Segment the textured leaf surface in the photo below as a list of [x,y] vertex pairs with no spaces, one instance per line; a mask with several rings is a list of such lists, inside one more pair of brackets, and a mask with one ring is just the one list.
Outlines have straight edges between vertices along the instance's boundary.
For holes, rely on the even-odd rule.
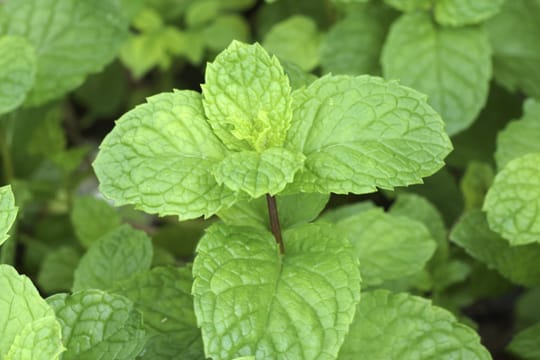
[[139,272],[149,270],[152,261],[153,253],[151,240],[144,232],[136,230],[127,225],[123,225],[99,239],[85,254],[81,259],[74,275],[73,291],[93,288],[106,290],[112,288],[116,282],[126,279]]
[[223,186],[218,185],[210,172],[211,168],[225,156],[226,149],[213,133],[204,116],[200,94],[190,91],[176,91],[172,93],[165,93],[148,98],[146,104],[137,107],[124,115],[101,144],[99,153],[93,166],[100,183],[100,189],[108,197],[115,200],[116,205],[133,204],[146,212],[164,215],[178,215],[180,219],[196,218],[202,215],[209,216],[225,206],[231,205],[235,199],[234,194]]
[[460,26],[479,23],[495,15],[500,9],[505,0],[438,0],[435,7],[435,18],[440,24],[454,26]]
[[531,97],[540,98],[540,68],[538,64],[540,60],[540,23],[537,18],[540,13],[540,0],[507,0],[499,13],[486,23],[493,52],[494,75],[497,81],[511,91],[522,90]]
[[496,176],[493,183],[486,196],[483,208],[486,212],[490,228],[498,233],[513,245],[519,245],[531,243],[540,243],[540,153],[532,153],[510,161]]
[[420,360],[435,359],[448,360],[452,359],[485,360],[491,359],[489,352],[481,345],[479,336],[470,328],[457,322],[454,316],[446,310],[432,305],[429,300],[403,293],[395,294],[386,290],[363,293],[352,326],[340,353],[339,360],[352,360],[415,359]]
[[73,202],[73,208],[71,214],[71,220],[76,234],[81,243],[87,248],[108,232],[114,229],[120,225],[120,217],[114,208],[109,205],[104,201],[91,196],[83,196],[81,197],[76,197]]
[[193,269],[194,279],[193,292],[195,300],[195,312],[203,334],[206,355],[217,360],[251,355],[263,359],[335,359],[353,316],[360,293],[360,280],[357,260],[347,239],[339,236],[334,227],[328,224],[299,226],[284,233],[285,256],[280,256],[275,241],[270,233],[252,228],[215,224],[200,241]]
[[384,46],[381,61],[385,78],[399,79],[403,83],[429,95],[429,103],[439,112],[446,123],[448,134],[452,135],[470,126],[486,102],[491,74],[491,52],[487,34],[479,27],[446,28],[436,27],[427,13],[411,13],[403,16],[393,24]]
[[142,350],[146,340],[145,331],[143,330],[142,315],[134,309],[133,302],[119,295],[108,294],[99,290],[82,290],[71,295],[63,294],[58,294],[48,298],[48,302],[53,308],[62,327],[63,343],[67,350],[62,356],[62,360],[92,360],[96,359],[129,360],[134,359]]
[[401,216],[395,216],[386,213],[379,207],[347,218],[337,224],[339,229],[351,242],[360,260],[362,277],[364,284],[371,286],[380,284],[384,281],[408,276],[419,272],[433,255],[436,245],[428,229],[420,222]]
[[209,122],[216,134],[230,150],[253,150],[260,151],[274,147],[279,147],[283,144],[287,130],[290,125],[292,113],[289,81],[277,59],[271,56],[258,44],[248,45],[233,40],[229,47],[219,54],[213,62],[207,65],[205,77],[205,83],[202,87],[204,96],[204,109]]
[[465,214],[455,226],[450,235],[452,241],[462,247],[473,257],[486,264],[489,268],[494,269],[510,280],[515,283],[532,287],[540,284],[540,269],[538,266],[538,260],[540,257],[540,244],[533,244],[517,246],[510,246],[507,241],[502,238],[497,234],[490,230],[484,213],[476,209]]
[[42,263],[38,274],[37,281],[41,290],[42,290],[49,294],[70,290],[72,288],[74,272],[79,262],[80,254],[76,248],[71,246],[63,246],[47,254]]
[[18,209],[15,205],[14,195],[11,189],[11,186],[7,185],[7,186],[0,187],[0,246],[8,239],[8,233],[15,220],[17,213]]
[[[99,71],[114,58],[119,47],[126,38],[128,24],[116,2],[107,0],[86,1],[82,0],[8,0],[4,5],[7,16],[0,33],[25,37],[35,47],[38,61],[35,83],[25,103],[32,105],[38,105],[59,97],[82,84],[87,75]],[[57,59],[63,59],[60,67]]]
[[387,4],[397,9],[405,12],[409,12],[419,10],[428,10],[432,5],[432,0],[384,0]]
[[36,60],[34,48],[23,37],[3,36],[0,35],[0,54],[3,54],[0,58],[0,115],[9,112],[13,110],[22,104],[28,92],[34,83],[36,70]]
[[294,115],[286,146],[303,153],[306,157],[303,170],[297,174],[291,190],[298,190],[306,192],[367,193],[375,191],[377,187],[388,189],[420,182],[422,177],[432,174],[443,165],[443,159],[451,151],[451,144],[443,129],[444,125],[438,114],[426,103],[425,96],[409,88],[374,77],[366,76],[352,77],[340,75],[324,77],[315,81],[308,87],[294,91]]
[[54,316],[47,316],[34,321],[26,325],[14,340],[7,354],[3,359],[8,360],[57,360],[64,349],[63,345],[61,341],[62,337],[60,324]]
[[540,359],[540,323],[539,323],[518,333],[512,340],[508,347],[508,350],[513,353],[524,359]]

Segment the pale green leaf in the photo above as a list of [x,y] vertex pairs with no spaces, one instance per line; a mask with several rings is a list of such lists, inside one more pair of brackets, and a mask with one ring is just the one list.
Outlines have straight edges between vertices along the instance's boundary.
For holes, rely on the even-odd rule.
[[533,244],[517,246],[510,246],[507,241],[489,229],[485,214],[478,210],[472,210],[464,215],[452,230],[450,237],[452,241],[465,249],[471,256],[484,263],[490,268],[496,270],[514,283],[532,287],[540,284],[540,267],[538,267],[538,260],[540,257],[540,244]]
[[35,83],[26,100],[28,105],[38,105],[57,98],[81,85],[87,75],[99,71],[114,58],[120,46],[126,37],[128,24],[116,1],[104,0],[87,1],[83,0],[9,0],[4,3],[4,10],[7,15],[0,33],[25,37],[36,49],[38,64]]
[[334,208],[330,209],[322,214],[318,221],[325,221],[330,222],[336,224],[352,216],[355,216],[364,211],[372,210],[376,206],[370,201],[363,201],[357,203],[344,205]]
[[68,291],[72,288],[73,282],[73,274],[79,262],[80,254],[78,250],[71,246],[64,246],[48,253],[43,260],[38,275],[37,282],[41,290],[49,294],[64,291]]
[[491,50],[486,32],[480,27],[445,28],[436,26],[427,13],[419,12],[404,15],[393,24],[383,49],[381,61],[385,78],[399,79],[403,83],[429,95],[429,103],[439,112],[446,123],[448,134],[453,135],[470,126],[486,102],[491,74]]
[[81,259],[74,273],[73,291],[93,288],[106,290],[111,288],[118,282],[126,279],[140,272],[149,270],[153,256],[152,244],[150,238],[142,231],[135,230],[128,225],[123,225],[103,236],[89,249]]
[[6,360],[55,360],[59,359],[60,355],[65,349],[62,343],[61,327],[55,316],[47,316],[34,321],[27,324],[14,340],[6,356],[1,359]]
[[479,336],[470,328],[458,322],[452,314],[443,308],[433,306],[429,300],[403,293],[395,294],[386,290],[379,290],[362,294],[362,300],[358,306],[354,321],[338,358],[340,360],[365,360],[409,359],[422,360],[434,359],[443,360],[457,359],[478,360],[487,360],[491,359],[489,352],[481,345]]
[[210,25],[205,27],[203,31],[203,35],[205,44],[208,48],[214,51],[220,51],[227,47],[231,42],[233,40],[248,41],[250,36],[250,31],[249,26],[245,19],[241,16],[232,14],[219,15]]
[[0,115],[12,111],[23,103],[28,92],[34,84],[36,69],[36,56],[35,51],[31,44],[22,37],[8,36],[1,36],[0,30],[0,54],[3,54],[0,58]]
[[421,178],[430,175],[443,166],[443,160],[453,147],[444,131],[444,124],[439,116],[426,102],[425,96],[396,82],[387,82],[378,77],[364,76],[354,77],[339,75],[320,78],[307,87],[295,91],[293,123],[289,131],[286,146],[305,155],[304,169],[298,173],[290,191],[349,193],[362,194],[376,191],[377,187],[388,189],[422,182]]
[[435,8],[435,18],[437,22],[444,25],[457,26],[461,26],[480,23],[491,17],[500,11],[501,7],[506,0],[437,0]]
[[540,243],[540,153],[532,153],[510,161],[496,176],[493,183],[486,196],[483,208],[486,212],[490,228],[509,241],[510,245],[520,245],[532,243]]
[[193,267],[194,281],[193,290],[197,320],[202,332],[207,356],[219,360],[251,355],[261,359],[335,359],[354,314],[354,310],[360,295],[360,278],[358,270],[358,260],[353,253],[350,243],[330,224],[308,224],[284,232],[285,255],[281,256],[271,233],[253,228],[227,226],[219,223],[209,228],[199,244],[198,253]]
[[539,323],[518,333],[512,340],[507,349],[512,353],[517,355],[523,359],[540,359],[540,323]]
[[364,284],[371,286],[378,285],[385,281],[412,275],[422,270],[435,251],[436,245],[429,231],[424,224],[406,217],[386,213],[380,208],[375,208],[349,217],[337,223],[338,230],[350,240],[361,263],[361,273]]
[[143,349],[146,339],[141,313],[137,311],[131,301],[119,295],[109,294],[98,290],[93,289],[76,292],[71,295],[63,294],[58,294],[46,299],[54,309],[56,316],[62,327],[63,343],[67,350],[62,356],[62,360],[93,360],[97,359],[118,360],[133,360]]
[[190,91],[176,91],[172,93],[164,93],[148,98],[146,104],[137,107],[124,115],[101,144],[99,153],[94,163],[94,168],[100,183],[100,189],[104,195],[114,200],[116,205],[133,204],[138,208],[146,212],[162,215],[178,215],[181,220],[198,217],[202,215],[209,216],[224,207],[230,206],[235,200],[235,195],[225,187],[218,185],[210,171],[212,167],[222,159],[226,153],[226,149],[213,133],[204,116],[200,94]]
[[399,10],[406,12],[410,12],[418,10],[427,10],[431,8],[433,0],[384,0],[387,4]]
[[206,116],[215,133],[230,150],[255,150],[259,152],[269,148],[282,146],[291,121],[292,113],[289,81],[277,59],[271,56],[258,44],[248,45],[234,40],[229,47],[219,54],[213,62],[207,65],[205,79],[206,84],[202,85],[204,98],[203,102]]
[[304,156],[300,153],[295,152],[282,148],[270,148],[260,153],[253,151],[244,151],[232,153],[227,156],[214,168],[213,173],[218,184],[223,184],[233,191],[246,193],[252,197],[256,198],[268,193],[273,195],[283,190],[288,183],[292,182],[296,172],[301,169],[304,161]]
[[465,210],[469,210],[477,208],[481,209],[483,205],[486,194],[492,183],[495,175],[492,166],[488,164],[480,162],[473,161],[468,164],[464,174],[460,181],[460,187],[465,203]]
[[0,245],[2,245],[9,237],[8,233],[14,222],[15,221],[18,209],[15,205],[15,201],[13,193],[10,185],[5,185],[7,186],[0,187]]
[[297,65],[291,62],[283,61],[282,59],[281,64],[286,74],[289,78],[292,89],[297,89],[302,87],[307,86],[317,79],[317,76],[311,73],[304,71]]

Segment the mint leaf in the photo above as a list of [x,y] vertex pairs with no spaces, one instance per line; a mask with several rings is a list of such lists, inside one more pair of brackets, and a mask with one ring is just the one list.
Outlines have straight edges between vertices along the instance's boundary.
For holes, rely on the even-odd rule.
[[518,333],[512,340],[507,349],[512,353],[524,359],[536,359],[540,358],[540,323],[539,323]]
[[81,259],[77,268],[74,273],[73,291],[93,288],[106,290],[112,288],[117,281],[124,280],[137,273],[145,271],[149,269],[152,261],[153,254],[151,240],[144,232],[135,230],[128,225],[123,225],[105,235],[94,244]]
[[14,222],[15,221],[18,209],[15,205],[15,201],[13,193],[10,185],[5,185],[7,186],[0,187],[0,245],[2,245],[9,237],[8,233]]
[[10,112],[22,104],[25,99],[28,92],[33,85],[35,79],[36,67],[36,56],[34,48],[23,37],[7,36],[0,36],[0,52],[2,56],[0,59],[0,115]]
[[47,316],[34,321],[26,325],[14,340],[8,352],[3,359],[6,360],[56,360],[60,358],[60,354],[65,350],[61,341],[61,326],[54,316]]
[[[7,0],[3,6],[6,16],[0,33],[25,37],[35,47],[38,63],[35,83],[26,100],[27,105],[39,105],[59,97],[81,85],[87,75],[99,71],[114,58],[119,47],[126,38],[128,24],[116,2],[107,0],[88,1],[82,0]],[[63,59],[60,67],[58,59]]]
[[281,60],[281,64],[284,70],[290,81],[290,86],[291,84],[292,89],[297,89],[304,86],[307,86],[318,78],[311,73],[303,71],[299,66],[293,63]]
[[451,144],[443,129],[443,122],[437,114],[425,101],[425,96],[409,88],[375,77],[365,76],[353,77],[341,76],[326,76],[315,81],[308,87],[297,90],[293,93],[294,103],[294,116],[285,146],[306,155],[303,171],[298,173],[289,191],[351,193],[360,194],[376,191],[376,187],[387,189],[421,182],[422,177],[430,175],[443,166],[443,159],[451,150]]
[[334,208],[329,209],[322,214],[317,221],[325,221],[336,224],[343,220],[356,215],[362,212],[374,209],[375,205],[370,201],[364,201],[356,203],[344,205]]
[[450,238],[453,242],[462,247],[474,258],[484,263],[490,268],[496,270],[512,282],[530,287],[540,285],[540,269],[538,266],[538,258],[540,258],[540,244],[535,243],[527,245],[513,246],[509,245],[507,241],[489,229],[485,214],[477,210],[473,210],[463,215],[450,234]]
[[371,286],[378,285],[387,280],[396,279],[414,274],[421,271],[434,252],[436,245],[428,229],[420,222],[401,216],[396,216],[386,213],[380,208],[375,208],[349,217],[337,223],[338,230],[350,240],[361,263],[361,273],[364,284]]
[[213,62],[208,64],[205,77],[206,84],[202,85],[204,97],[204,110],[209,122],[215,133],[230,150],[254,150],[258,152],[274,147],[281,147],[285,139],[286,133],[290,125],[292,113],[289,81],[277,59],[271,56],[258,44],[247,45],[234,40],[229,47],[219,54]]
[[119,226],[121,221],[120,217],[116,210],[104,201],[91,196],[81,196],[75,198],[73,202],[73,208],[71,214],[71,220],[76,234],[81,243],[88,248],[103,235]]
[[399,10],[406,12],[410,12],[418,10],[427,10],[431,8],[433,0],[384,0],[384,2],[393,7]]
[[479,27],[444,28],[435,26],[427,13],[418,12],[404,15],[393,24],[383,49],[381,61],[384,77],[398,79],[403,83],[429,95],[429,103],[439,112],[446,123],[448,134],[453,135],[470,126],[486,102],[491,74],[491,52],[487,34]]
[[48,302],[54,310],[57,318],[62,327],[63,343],[67,350],[62,356],[62,360],[92,360],[96,359],[127,360],[134,359],[143,349],[146,339],[143,327],[141,314],[135,309],[133,303],[127,299],[119,295],[108,294],[99,290],[82,290],[71,295],[63,294],[58,294],[48,298]]
[[250,37],[250,32],[249,25],[243,17],[231,14],[219,15],[210,25],[209,25],[204,28],[203,32],[204,42],[207,47],[212,50],[218,52],[227,47],[233,39],[241,41],[248,41]]
[[460,184],[461,191],[465,202],[465,210],[469,210],[477,208],[481,209],[485,200],[485,196],[491,185],[495,176],[492,168],[489,164],[472,161],[467,166],[465,173],[461,179]]
[[78,250],[71,246],[63,246],[48,253],[43,260],[38,274],[37,281],[40,288],[45,292],[50,294],[63,291],[68,291],[72,288],[73,282],[73,274],[79,262],[80,254]]
[[540,153],[533,153],[511,160],[496,176],[493,183],[486,196],[483,208],[486,212],[490,228],[509,241],[511,245],[520,245],[532,243],[540,243],[540,218],[538,214],[540,207]]
[[285,357],[300,359],[335,359],[352,318],[360,293],[360,281],[357,258],[353,254],[350,243],[330,224],[311,224],[297,227],[284,232],[285,255],[281,257],[271,233],[254,228],[238,227],[216,224],[207,230],[198,247],[198,253],[193,266],[194,281],[193,290],[197,320],[203,334],[206,356],[216,359],[230,359],[243,356],[253,356],[266,359],[279,359]]
[[339,360],[387,359],[451,359],[486,360],[491,359],[489,352],[481,345],[479,336],[470,328],[458,322],[452,314],[446,310],[432,305],[429,300],[403,293],[395,294],[386,290],[378,290],[372,292],[362,293],[362,300],[358,306],[353,324],[338,357]]
[[172,93],[165,93],[148,98],[146,104],[139,106],[122,116],[111,133],[105,138],[100,147],[100,151],[94,163],[94,168],[100,183],[100,188],[104,195],[115,200],[116,205],[133,204],[144,211],[161,215],[178,215],[181,220],[211,215],[223,207],[231,205],[235,199],[235,195],[223,186],[218,185],[210,172],[211,168],[223,158],[226,150],[221,142],[214,135],[204,116],[200,94],[190,91],[176,91]]
[[456,26],[460,26],[479,23],[491,17],[499,12],[505,0],[438,0],[435,7],[435,18],[438,23],[445,25]]
[[294,152],[281,148],[270,148],[260,153],[253,151],[243,151],[230,154],[217,165],[214,169],[214,176],[219,185],[224,184],[230,189],[234,191],[241,191],[246,193],[252,197],[256,198],[268,193],[273,195],[283,190],[287,184],[293,181],[294,175],[298,170],[302,168],[304,157],[301,153]]

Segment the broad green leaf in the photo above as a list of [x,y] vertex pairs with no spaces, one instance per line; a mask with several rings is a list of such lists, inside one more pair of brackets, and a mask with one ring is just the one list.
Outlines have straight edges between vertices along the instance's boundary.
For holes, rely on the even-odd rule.
[[82,196],[74,198],[73,206],[71,214],[71,220],[76,234],[81,244],[88,248],[100,238],[108,232],[114,229],[120,225],[121,221],[120,217],[116,210],[104,201],[100,199],[90,196]]
[[463,176],[460,181],[460,186],[463,196],[465,204],[465,210],[469,210],[477,208],[481,209],[483,205],[486,194],[492,183],[495,175],[493,169],[489,164],[474,161],[469,163]]
[[429,231],[424,224],[403,216],[396,216],[386,213],[379,207],[347,218],[337,223],[338,230],[350,240],[361,263],[361,272],[363,283],[369,286],[379,285],[386,280],[396,279],[415,274],[422,270],[435,251],[436,245]]
[[511,160],[496,176],[493,183],[486,196],[483,208],[486,212],[490,228],[509,241],[511,245],[520,245],[532,243],[540,243],[540,217],[538,216],[540,208],[540,153],[533,153]]
[[153,256],[152,246],[150,238],[142,231],[135,230],[128,225],[123,225],[103,236],[89,249],[81,259],[74,273],[73,291],[93,288],[106,290],[112,288],[116,282],[127,279],[137,273],[149,270]]
[[248,45],[234,40],[229,47],[219,54],[213,62],[207,65],[205,77],[205,83],[202,87],[204,98],[204,110],[209,122],[215,133],[230,150],[254,150],[260,152],[266,149],[282,146],[291,121],[292,113],[289,81],[277,59],[271,56],[258,44]]
[[27,105],[38,105],[60,97],[82,84],[86,76],[99,71],[114,58],[120,46],[127,36],[127,22],[116,2],[108,0],[87,1],[83,0],[7,0],[4,5],[4,11],[7,15],[0,33],[25,37],[36,49],[38,64],[35,83],[26,100]]
[[176,268],[170,267],[160,267],[147,272],[141,273],[126,281],[118,284],[112,291],[128,298],[135,304],[135,308],[143,314],[145,328],[149,337],[145,352],[140,358],[151,360],[181,358],[186,360],[205,359],[200,331],[197,325],[193,307],[193,299],[191,295],[192,278],[191,267]]
[[430,175],[443,166],[443,160],[453,147],[444,131],[444,125],[440,117],[426,102],[425,96],[396,82],[387,82],[378,77],[364,76],[354,77],[339,75],[320,78],[307,87],[296,90],[293,94],[294,102],[294,112],[292,125],[288,133],[286,147],[303,153],[306,157],[303,170],[298,173],[290,191],[350,193],[360,194],[376,191],[377,187],[387,189],[421,182],[422,177]]
[[69,291],[73,285],[73,274],[79,262],[81,256],[78,250],[71,246],[64,246],[48,253],[45,257],[42,263],[38,275],[37,282],[41,290],[49,294],[65,291]]
[[507,349],[512,353],[524,359],[540,359],[540,323],[535,325],[528,328],[523,331],[519,332],[512,340]]
[[255,151],[243,151],[230,154],[226,157],[214,168],[213,173],[218,184],[223,184],[233,191],[246,193],[252,197],[256,198],[268,193],[273,195],[282,191],[288,183],[292,182],[296,172],[302,168],[304,160],[304,156],[300,153],[287,150],[283,148],[270,148],[259,153]]
[[537,18],[540,11],[540,0],[507,0],[498,14],[486,22],[493,53],[493,63],[495,79],[511,91],[521,90],[531,97],[540,98],[540,68],[538,64],[540,60],[540,23]]
[[143,349],[146,339],[141,313],[137,311],[131,301],[119,295],[109,294],[99,290],[92,289],[76,292],[71,295],[63,294],[58,294],[48,298],[48,302],[54,310],[57,318],[62,327],[63,343],[67,350],[62,356],[62,360],[92,360],[96,359],[127,360],[134,359]]
[[297,89],[302,87],[307,86],[317,79],[317,77],[311,73],[303,71],[299,66],[293,63],[281,60],[281,63],[287,76],[289,78],[292,89]]
[[249,41],[250,33],[249,25],[242,16],[229,14],[219,16],[208,26],[204,28],[203,33],[205,45],[211,50],[216,51],[220,51],[227,47],[231,42],[232,40],[245,41]]
[[516,328],[524,328],[535,324],[540,322],[540,312],[538,312],[538,304],[540,304],[540,286],[523,292],[520,296],[515,305],[514,311],[515,319],[514,324]]
[[22,37],[8,36],[1,36],[0,30],[0,54],[3,54],[0,58],[0,115],[12,111],[23,103],[28,92],[34,84],[36,69],[36,56],[35,51],[31,44]]
[[456,26],[460,26],[479,23],[491,17],[500,11],[501,7],[506,0],[437,0],[435,8],[435,18],[438,23],[445,25]]
[[489,352],[481,345],[479,336],[470,328],[458,322],[454,316],[445,309],[432,305],[429,300],[404,293],[396,294],[383,289],[371,292],[363,293],[362,300],[358,306],[354,321],[338,358],[340,360],[355,360],[412,359],[418,360],[437,359],[450,359],[487,360],[491,359]]
[[134,204],[143,211],[162,215],[177,215],[182,220],[198,217],[202,215],[209,216],[224,207],[230,206],[235,200],[235,195],[225,187],[218,185],[210,171],[225,155],[226,149],[213,133],[204,116],[200,94],[190,91],[176,91],[172,93],[164,93],[148,98],[147,103],[139,106],[122,116],[110,134],[105,138],[100,147],[100,151],[94,163],[94,168],[100,183],[100,189],[104,195],[114,200],[116,205]]
[[508,162],[516,158],[529,153],[540,152],[540,101],[533,99],[528,99],[524,104],[524,114],[522,118],[516,121],[510,122],[503,131],[499,132],[497,139],[497,149],[495,155],[496,162],[499,169],[503,169]]
[[360,278],[358,270],[358,260],[353,253],[350,243],[330,224],[310,224],[290,229],[284,233],[285,254],[281,256],[271,233],[254,228],[238,227],[216,224],[209,228],[199,244],[193,268],[194,281],[193,288],[196,316],[203,335],[206,356],[218,360],[251,355],[263,359],[335,359],[354,314],[354,309],[359,300],[360,292]]
[[311,71],[319,64],[319,48],[321,40],[321,35],[314,20],[306,16],[300,15],[296,15],[280,22],[274,25],[266,35],[262,43],[265,49],[274,54],[281,59],[292,62],[298,65],[305,71]]
[[454,135],[470,126],[486,102],[491,74],[491,50],[486,32],[480,27],[469,27],[451,28],[437,27],[432,21],[427,13],[419,12],[404,15],[393,24],[384,46],[381,59],[384,77],[398,79],[403,83],[429,95],[429,103],[439,112],[446,123],[447,134]]
[[319,217],[318,221],[325,221],[336,224],[343,220],[353,216],[357,215],[362,212],[374,209],[375,205],[370,201],[364,201],[356,203],[344,205],[334,208],[332,208],[326,211]]
[[387,4],[399,10],[406,12],[410,12],[418,10],[427,10],[431,8],[433,0],[384,0]]
[[14,340],[7,354],[1,359],[8,360],[56,360],[60,358],[60,354],[65,350],[61,341],[62,337],[60,324],[54,316],[47,316],[27,324]]
[[0,187],[0,245],[2,245],[9,237],[8,233],[14,222],[15,221],[18,209],[15,205],[15,201],[13,193],[10,185],[5,185],[7,186]]
[[472,210],[464,215],[453,229],[450,235],[450,239],[455,243],[464,248],[471,256],[484,263],[490,268],[496,270],[514,283],[532,287],[540,284],[540,269],[538,266],[538,260],[540,257],[540,244],[533,244],[517,246],[510,246],[507,241],[489,229],[485,214],[477,210]]

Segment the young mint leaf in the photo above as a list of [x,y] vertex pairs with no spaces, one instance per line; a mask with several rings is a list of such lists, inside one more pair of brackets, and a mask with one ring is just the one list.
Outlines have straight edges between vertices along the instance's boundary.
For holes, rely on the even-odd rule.
[[306,88],[298,89],[293,93],[294,103],[293,121],[288,136],[286,147],[302,153],[306,156],[303,171],[299,172],[289,191],[351,193],[360,194],[376,191],[376,187],[387,189],[421,182],[421,178],[430,175],[443,166],[443,160],[453,147],[444,131],[444,125],[440,117],[426,102],[425,96],[407,87],[375,77],[365,76],[353,77],[341,75],[321,77]]
[[[26,100],[27,105],[38,105],[62,96],[82,84],[87,75],[99,71],[114,58],[119,47],[126,38],[128,24],[116,1],[104,0],[89,1],[81,0],[8,0],[3,5],[6,17],[0,33],[26,37],[36,50],[38,64],[35,83]],[[61,65],[58,59],[62,59]]]
[[358,270],[358,260],[352,250],[350,243],[331,224],[307,224],[284,232],[285,255],[281,256],[271,233],[254,228],[229,226],[222,224],[215,224],[207,230],[198,247],[198,255],[193,266],[194,281],[193,288],[196,316],[203,335],[206,356],[218,360],[251,355],[263,359],[281,359],[285,357],[297,359],[335,359],[354,314],[354,309],[359,300],[360,292],[360,278]]
[[123,225],[105,235],[94,244],[81,259],[74,273],[73,291],[93,288],[107,290],[114,286],[116,282],[127,279],[137,273],[149,270],[152,261],[153,253],[151,241],[149,237],[142,231],[135,230],[128,225]]
[[55,360],[60,359],[60,355],[65,349],[61,341],[62,336],[60,324],[54,316],[47,316],[34,321],[27,324],[17,336],[14,340],[7,354],[1,359],[6,360]]
[[236,199],[235,194],[223,186],[218,185],[210,171],[223,158],[227,151],[223,145],[213,133],[205,118],[200,94],[190,91],[176,91],[172,93],[164,93],[148,98],[147,103],[139,106],[122,116],[111,133],[106,137],[100,147],[100,151],[94,163],[94,168],[100,183],[100,188],[104,195],[115,200],[116,205],[133,204],[144,211],[161,215],[178,215],[181,220],[211,215],[224,207],[230,206]]
[[248,41],[250,36],[249,25],[244,18],[238,15],[231,14],[219,15],[209,26],[203,28],[202,32],[205,44],[210,50],[218,52],[227,47],[233,39],[241,41]]
[[299,66],[294,63],[282,60],[281,64],[284,70],[290,81],[290,86],[291,84],[292,89],[297,89],[302,87],[307,86],[317,79],[317,77],[311,73],[303,71]]
[[393,7],[399,10],[406,12],[410,12],[418,10],[427,10],[431,8],[433,0],[384,0],[384,2]]
[[230,150],[254,150],[258,152],[275,147],[282,147],[291,122],[292,113],[289,81],[276,57],[271,57],[259,44],[247,45],[234,40],[229,47],[219,54],[213,62],[208,64],[205,77],[206,84],[202,85],[204,100],[204,110],[209,122],[215,133]]
[[484,202],[485,196],[493,181],[494,177],[494,172],[490,164],[472,161],[468,165],[460,182],[460,187],[465,203],[465,210],[469,210],[477,208],[481,209]]
[[67,350],[62,356],[62,360],[92,360],[96,359],[129,360],[134,359],[143,349],[146,339],[145,332],[143,328],[142,315],[134,308],[134,304],[129,300],[119,295],[109,294],[99,290],[92,289],[76,292],[71,295],[63,294],[58,294],[48,298],[48,302],[54,310],[57,318],[62,327],[63,343]]
[[1,36],[0,30],[0,54],[3,54],[0,58],[0,115],[12,111],[23,103],[28,92],[34,84],[36,69],[36,57],[35,50],[30,43],[21,37],[11,36]]
[[523,359],[540,359],[540,323],[539,323],[518,333],[512,340],[507,349],[512,353],[518,356]]
[[384,46],[381,59],[384,77],[398,79],[403,83],[429,95],[429,103],[439,112],[446,123],[448,134],[453,135],[470,126],[486,102],[491,74],[491,50],[486,32],[480,27],[445,28],[436,26],[427,13],[419,12],[404,15],[393,24]]
[[540,218],[538,214],[540,207],[540,153],[533,153],[511,160],[496,176],[493,183],[486,196],[483,208],[486,212],[490,228],[509,241],[510,245],[520,245],[532,243],[540,243]]
[[64,246],[48,253],[42,263],[38,274],[37,281],[40,288],[46,293],[51,294],[56,292],[67,291],[71,289],[73,284],[73,274],[79,262],[80,254],[78,250],[71,246]]
[[71,214],[71,220],[76,234],[82,245],[88,248],[95,242],[105,234],[119,226],[121,222],[120,217],[116,210],[104,201],[91,196],[82,196],[74,198],[73,207]]
[[479,336],[470,328],[458,322],[452,314],[446,310],[432,305],[429,300],[403,293],[395,294],[386,290],[378,290],[372,292],[362,293],[362,300],[358,306],[353,324],[338,357],[339,360],[406,359],[426,360],[431,359],[453,359],[486,360],[492,359],[489,353],[481,344]]
[[450,234],[450,238],[453,242],[462,247],[474,258],[484,263],[490,268],[496,270],[512,282],[530,287],[540,285],[540,269],[538,266],[538,260],[540,257],[540,244],[535,243],[527,245],[512,246],[497,234],[490,230],[484,213],[478,210],[472,210],[463,215]]
[[369,286],[379,285],[386,280],[390,280],[412,275],[421,271],[434,252],[436,245],[428,229],[420,222],[401,216],[396,216],[386,213],[380,208],[375,208],[349,217],[337,223],[338,228],[351,242],[360,261],[363,283]]
[[5,185],[7,186],[0,187],[0,245],[2,245],[9,237],[8,233],[16,218],[17,213],[18,209],[15,205],[15,201],[13,193],[10,185]]
[[437,0],[435,8],[435,18],[437,22],[443,25],[457,26],[461,26],[479,23],[491,17],[499,12],[505,0]]

